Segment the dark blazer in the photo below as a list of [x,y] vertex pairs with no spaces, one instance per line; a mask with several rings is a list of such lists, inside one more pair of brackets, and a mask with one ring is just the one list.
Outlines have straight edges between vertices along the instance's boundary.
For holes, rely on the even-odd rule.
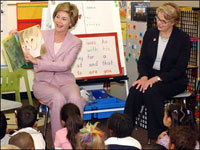
[[[170,37],[163,55],[161,62],[161,64],[159,76],[163,81],[164,82],[170,82],[174,80],[180,79],[184,82],[188,82],[187,76],[186,74],[186,70],[190,55],[190,39],[188,35],[184,32],[176,27],[173,27],[173,30]],[[157,53],[158,42],[159,36],[159,30],[157,29],[150,29],[146,31],[146,32],[143,39],[143,43],[141,49],[141,53],[139,58],[138,65],[139,77],[145,76],[149,76],[152,73],[153,69],[152,69]]]

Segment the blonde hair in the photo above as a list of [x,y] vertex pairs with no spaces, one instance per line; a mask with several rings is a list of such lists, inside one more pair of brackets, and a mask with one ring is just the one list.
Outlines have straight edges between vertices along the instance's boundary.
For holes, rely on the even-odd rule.
[[178,6],[174,3],[168,2],[170,3],[165,3],[161,6],[157,8],[156,13],[158,16],[158,13],[162,13],[163,14],[165,19],[170,21],[174,23],[176,25],[178,25],[180,18],[180,11],[179,6]]
[[105,137],[104,132],[100,130],[100,129],[96,127],[98,123],[97,121],[94,125],[93,125],[89,123],[87,123],[87,125],[81,129],[80,128],[80,132],[76,135],[76,149],[106,149],[106,147],[104,143]]
[[63,11],[67,13],[68,15],[69,13],[71,24],[72,24],[69,28],[69,29],[76,25],[78,18],[78,14],[79,12],[77,7],[75,7],[77,6],[68,2],[66,2],[58,4],[55,10],[54,11],[53,16],[53,20],[59,11]]
[[15,149],[21,149],[19,147],[14,145],[9,144],[7,145],[1,145],[0,149],[2,150]]

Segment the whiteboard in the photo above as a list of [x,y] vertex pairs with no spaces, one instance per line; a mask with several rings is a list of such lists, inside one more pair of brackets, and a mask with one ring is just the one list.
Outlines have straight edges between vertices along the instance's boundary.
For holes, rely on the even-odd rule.
[[[118,2],[116,1],[69,1],[69,2],[74,4],[78,7],[79,11],[79,17],[78,21],[76,25],[71,31],[72,34],[83,34],[104,33],[111,33],[116,32],[117,34],[117,38],[118,42],[121,67],[123,67],[123,74],[126,75],[125,61],[124,56],[124,52],[122,36],[120,21],[119,10]],[[41,27],[43,29],[50,29],[54,28],[53,20],[52,18],[54,10],[59,3],[63,3],[63,1],[49,1],[49,7],[44,9],[43,8],[43,13]]]
[[72,67],[72,73],[75,75],[76,79],[83,79],[98,78],[107,77],[122,76],[122,72],[119,54],[119,51],[117,37],[117,33],[102,33],[100,34],[89,34],[75,35],[78,37],[82,40],[82,48],[79,53],[75,62]]

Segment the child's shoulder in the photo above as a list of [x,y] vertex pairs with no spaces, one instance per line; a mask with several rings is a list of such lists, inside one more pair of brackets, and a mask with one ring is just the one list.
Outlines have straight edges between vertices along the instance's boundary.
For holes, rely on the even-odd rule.
[[22,132],[26,132],[30,134],[34,134],[39,133],[37,134],[41,133],[35,129],[31,127],[25,127],[27,128],[22,128],[18,130],[15,130],[13,134],[12,135],[12,136],[17,134],[18,133]]

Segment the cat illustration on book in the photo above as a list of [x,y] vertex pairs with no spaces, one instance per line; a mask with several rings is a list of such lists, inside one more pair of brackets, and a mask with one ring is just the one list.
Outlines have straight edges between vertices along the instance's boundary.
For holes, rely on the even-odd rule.
[[24,51],[28,49],[30,52],[30,53],[33,57],[37,57],[46,53],[45,45],[44,42],[41,31],[40,30],[40,26],[38,25],[19,31],[18,34],[22,49]]

